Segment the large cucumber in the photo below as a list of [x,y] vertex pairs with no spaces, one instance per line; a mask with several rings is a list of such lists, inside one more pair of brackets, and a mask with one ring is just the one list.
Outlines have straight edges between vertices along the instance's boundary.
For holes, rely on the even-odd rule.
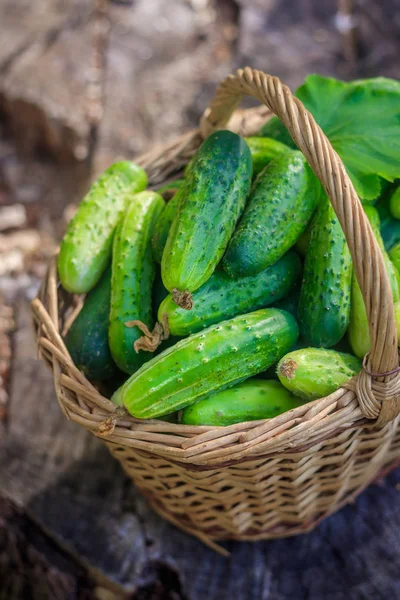
[[183,304],[180,299],[183,292],[192,292],[199,288],[212,274],[223,255],[238,220],[242,212],[251,186],[252,168],[251,153],[245,141],[237,135],[229,131],[218,131],[209,136],[196,154],[184,188],[177,214],[172,224],[162,258],[162,276],[165,287],[173,293],[178,304]]
[[331,347],[338,343],[345,333],[349,324],[350,314],[350,298],[352,267],[351,255],[339,222],[330,203],[325,197],[317,209],[312,225],[310,238],[305,263],[302,288],[299,307],[299,322],[301,335],[308,344],[314,346]]
[[139,418],[154,418],[180,409],[229,387],[266,369],[288,351],[296,341],[298,334],[298,327],[291,314],[267,308],[220,323],[182,340],[145,364],[115,393],[114,401],[118,404],[123,404],[132,415]]
[[79,205],[76,213],[68,226],[67,231],[61,244],[58,262],[58,269],[61,282],[66,290],[76,293],[85,293],[91,290],[99,280],[111,258],[112,241],[115,229],[133,194],[147,188],[147,175],[142,168],[128,161],[123,161],[115,164],[105,171],[91,187],[88,193]]
[[274,160],[261,172],[256,181],[241,220],[231,240],[223,262],[224,270],[234,278],[247,276],[261,271],[277,261],[296,241],[306,228],[317,204],[320,194],[320,185],[301,153],[297,151],[289,150],[280,157]]
[[193,308],[189,312],[177,306],[170,295],[165,298],[158,311],[158,319],[161,323],[165,314],[168,319],[168,326],[171,334],[185,336],[196,332],[222,320],[262,308],[274,303],[287,294],[301,273],[301,265],[298,256],[293,252],[289,252],[276,263],[259,274],[236,280],[231,279],[227,274],[220,270],[215,271],[208,281],[193,293]]
[[180,188],[167,203],[160,215],[154,228],[152,239],[153,257],[159,264],[161,262],[164,249],[172,223],[178,211],[182,194],[182,190]]
[[[360,288],[354,273],[352,281],[351,296],[351,308],[350,321],[348,331],[348,337],[353,353],[360,358],[364,357],[366,353],[370,351],[371,345],[367,315],[364,302]],[[380,221],[378,212],[375,207],[365,205],[364,210],[369,220],[378,243],[383,253],[386,267],[388,275],[391,285],[394,302],[399,301],[399,290],[398,273],[396,268],[385,250],[383,241],[380,232]]]
[[257,176],[272,160],[281,156],[285,152],[289,150],[288,146],[277,141],[271,138],[263,137],[247,137],[245,139],[250,149],[253,163],[253,178]]
[[74,363],[89,379],[99,381],[108,379],[117,374],[117,369],[111,355],[108,339],[108,321],[110,309],[111,287],[111,267],[108,267],[97,284],[88,294],[81,310],[71,326],[65,338],[66,345]]
[[299,401],[284,387],[276,380],[250,379],[193,404],[183,410],[180,421],[184,424],[218,426],[225,426],[237,423],[255,420],[272,418],[299,405]]
[[154,225],[164,205],[164,200],[157,193],[148,191],[133,195],[129,208],[119,224],[114,238],[112,264],[112,288],[109,333],[109,341],[112,354],[115,362],[122,371],[131,374],[146,360],[152,355],[142,352],[136,353],[132,344],[143,334],[138,327],[130,327],[125,324],[131,321],[138,320],[144,323],[147,327],[151,328],[153,323],[152,314],[152,288],[154,277],[154,264],[152,259],[151,238]]
[[284,386],[295,395],[307,400],[312,400],[326,396],[333,392],[361,370],[361,362],[351,354],[340,353],[332,349],[328,350],[320,348],[306,348],[290,352],[280,360],[277,369],[279,379]]

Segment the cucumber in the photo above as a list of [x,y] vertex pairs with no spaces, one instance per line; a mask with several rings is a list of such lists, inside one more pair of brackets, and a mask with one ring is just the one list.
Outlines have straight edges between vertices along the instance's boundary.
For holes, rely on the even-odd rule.
[[299,308],[299,322],[301,335],[307,344],[314,346],[331,347],[338,343],[347,330],[350,318],[350,298],[352,267],[351,255],[339,222],[333,209],[328,200],[324,198],[317,210],[312,225],[310,239],[305,262],[302,287]]
[[277,381],[258,379],[251,379],[193,404],[182,411],[180,423],[191,425],[226,426],[237,423],[255,420],[272,418],[299,405],[299,401]]
[[399,220],[400,218],[400,186],[398,187],[397,187],[393,193],[390,198],[389,205],[389,209],[391,214],[394,218]]
[[156,262],[161,263],[163,253],[172,223],[178,211],[180,200],[183,191],[179,190],[167,203],[160,215],[155,226],[152,238],[153,257]]
[[82,308],[66,335],[65,342],[68,350],[75,365],[88,379],[98,381],[109,379],[117,374],[117,368],[111,356],[108,339],[108,320],[110,309],[111,287],[111,267],[108,267],[95,287],[88,294]]
[[162,281],[161,275],[161,271],[159,265],[155,265],[155,276],[153,286],[152,296],[152,300],[154,319],[157,320],[157,316],[159,307],[162,302],[169,294],[164,285]]
[[289,150],[288,146],[277,141],[271,138],[263,137],[247,137],[245,139],[250,149],[253,163],[253,178],[255,178],[272,160],[281,156],[285,152]]
[[[351,308],[350,321],[348,331],[348,339],[354,354],[360,358],[364,357],[366,353],[370,351],[371,345],[368,321],[364,302],[360,288],[355,275],[353,275],[351,293]],[[387,271],[391,285],[394,302],[399,301],[399,289],[398,272],[384,248],[384,244],[380,232],[380,223],[378,211],[373,206],[365,206],[364,210],[369,220],[378,243],[383,253]]]
[[266,369],[288,351],[296,341],[298,334],[298,328],[294,319],[289,313],[267,308],[228,320],[185,338],[144,365],[115,394],[114,401],[118,404],[122,403],[133,416],[140,418],[154,418],[180,409],[229,387]]
[[279,380],[290,392],[303,399],[308,401],[326,396],[332,393],[361,370],[361,363],[354,355],[338,352],[332,349],[328,350],[320,348],[305,348],[289,353],[280,360],[277,369]]
[[229,278],[226,273],[220,270],[215,271],[208,281],[193,293],[193,308],[189,312],[177,306],[173,300],[171,295],[167,296],[160,306],[158,313],[159,323],[167,314],[169,331],[174,335],[185,336],[196,332],[220,321],[261,308],[265,307],[285,296],[301,273],[301,265],[298,256],[293,252],[289,252],[274,265],[256,275],[236,280]]
[[78,207],[77,211],[68,226],[67,231],[61,243],[58,261],[58,269],[61,282],[63,286],[67,291],[75,293],[85,293],[89,291],[95,286],[111,259],[112,241],[116,227],[133,194],[147,188],[147,175],[142,168],[128,161],[123,161],[115,164],[105,171],[93,185]]
[[138,327],[130,327],[125,324],[133,320],[141,320],[149,329],[153,326],[151,295],[155,269],[152,258],[151,243],[151,236],[154,225],[164,205],[164,201],[160,195],[154,192],[148,191],[139,193],[133,196],[129,208],[119,224],[114,238],[112,264],[112,287],[109,332],[109,340],[111,352],[115,362],[121,370],[129,374],[133,373],[146,360],[152,355],[146,352],[135,353],[133,344],[143,334]]
[[296,241],[299,236],[304,232],[317,204],[320,193],[320,185],[301,153],[291,150],[271,162],[258,176],[243,215],[231,240],[223,262],[223,268],[232,277],[237,278],[255,274],[275,263]]
[[251,153],[245,141],[237,135],[229,131],[216,131],[206,140],[196,154],[187,181],[182,191],[182,196],[177,215],[173,221],[162,257],[162,276],[165,287],[174,294],[175,301],[182,306],[190,307],[190,294],[200,287],[212,274],[223,255],[239,218],[242,212],[251,186],[252,168]]

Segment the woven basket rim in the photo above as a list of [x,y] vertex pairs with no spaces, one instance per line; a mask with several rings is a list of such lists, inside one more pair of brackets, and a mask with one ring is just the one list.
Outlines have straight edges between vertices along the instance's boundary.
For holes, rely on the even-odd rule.
[[[301,405],[274,418],[240,423],[228,426],[191,426],[160,421],[135,419],[102,395],[74,365],[60,333],[71,298],[61,287],[57,275],[56,257],[52,257],[38,297],[31,303],[39,353],[53,371],[56,393],[61,408],[65,415],[98,436],[114,444],[161,456],[194,469],[211,469],[284,452],[299,453],[312,446],[323,443],[345,430],[367,424],[374,428],[392,420],[399,412],[398,391],[400,379],[398,372],[387,378],[371,377],[365,370],[329,396]],[[215,99],[204,114],[200,129],[191,131],[170,143],[155,149],[135,160],[147,170],[151,186],[163,182],[174,173],[178,173],[193,155],[205,137],[213,130],[227,127],[245,136],[254,134],[271,114],[277,114],[288,128],[293,138],[324,185],[344,230],[355,264],[357,275],[364,297],[372,302],[372,307],[367,304],[367,313],[377,321],[371,327],[373,349],[368,364],[373,372],[389,371],[398,365],[397,345],[392,296],[381,252],[372,234],[363,210],[341,161],[312,117],[302,105],[278,79],[247,68],[225,79],[218,89]],[[243,93],[249,93],[267,105],[253,109],[235,110]],[[370,259],[375,267],[371,275],[365,271],[371,268]],[[368,262],[356,255],[366,253]],[[391,340],[390,348],[385,346],[388,336]]]

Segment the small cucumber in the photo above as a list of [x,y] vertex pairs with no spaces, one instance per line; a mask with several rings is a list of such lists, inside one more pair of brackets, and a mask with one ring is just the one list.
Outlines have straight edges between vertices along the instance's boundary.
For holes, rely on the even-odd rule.
[[217,131],[208,137],[196,154],[185,185],[182,190],[182,196],[177,215],[173,221],[162,257],[162,276],[165,287],[173,293],[177,303],[183,305],[181,298],[195,291],[210,277],[223,255],[239,218],[242,212],[251,186],[252,168],[251,153],[245,141],[237,135],[229,131]]
[[338,352],[332,349],[328,350],[320,348],[306,348],[291,352],[282,358],[278,364],[277,371],[280,382],[292,393],[306,400],[311,400],[324,397],[332,393],[361,370],[361,363],[354,355]]
[[272,418],[299,405],[299,401],[277,381],[258,379],[251,379],[193,404],[182,411],[181,423],[191,425],[225,426],[237,423],[255,420]]
[[245,139],[250,149],[253,163],[253,178],[255,178],[272,160],[281,156],[285,152],[289,150],[288,146],[277,141],[271,138],[263,137],[247,137]]
[[324,198],[318,208],[312,223],[310,239],[305,262],[302,288],[299,307],[299,322],[301,335],[308,344],[314,346],[331,347],[338,343],[347,330],[350,318],[350,298],[352,267],[351,255],[339,222],[333,209],[328,200]]
[[66,335],[65,342],[74,364],[81,370],[88,379],[96,381],[106,380],[117,374],[117,368],[111,356],[108,339],[108,320],[110,309],[111,287],[111,267],[108,267],[97,284],[88,294],[82,308]]
[[144,352],[136,353],[132,344],[143,334],[138,328],[125,325],[128,321],[140,320],[151,329],[153,323],[152,312],[151,294],[154,277],[154,264],[152,259],[151,242],[151,237],[154,225],[164,205],[164,201],[160,195],[154,192],[149,191],[139,193],[133,196],[129,208],[119,224],[114,238],[112,264],[112,288],[109,333],[109,340],[111,352],[115,362],[121,370],[129,374],[133,373],[151,354]]
[[115,164],[105,171],[91,187],[88,193],[79,205],[76,213],[69,224],[65,235],[61,243],[58,261],[58,269],[61,282],[64,288],[70,292],[77,293],[85,293],[91,290],[96,284],[110,261],[113,236],[117,225],[133,194],[147,188],[147,175],[142,168],[128,161],[123,161]]
[[146,363],[115,393],[114,401],[118,404],[122,403],[133,416],[140,418],[155,418],[178,410],[229,387],[266,369],[288,351],[296,341],[298,334],[298,328],[294,319],[289,313],[267,308],[220,323],[182,340]]
[[199,331],[223,320],[268,306],[286,295],[302,271],[299,257],[293,252],[289,252],[274,265],[256,275],[236,280],[230,279],[224,271],[217,270],[206,283],[193,293],[193,308],[189,311],[178,307],[173,300],[171,295],[167,296],[160,306],[158,313],[158,319],[160,323],[167,314],[169,331],[172,335],[185,336]]
[[397,187],[393,193],[390,198],[389,205],[389,209],[392,216],[394,218],[399,220],[400,218],[400,186],[398,187]]
[[229,244],[223,263],[224,270],[232,277],[236,278],[255,274],[273,264],[293,246],[299,236],[304,232],[317,204],[320,194],[320,185],[301,153],[297,151],[289,150],[280,157],[274,160],[260,173],[255,183],[241,220]]
[[[371,345],[368,321],[364,302],[360,288],[355,275],[353,275],[351,293],[351,306],[350,321],[348,331],[348,339],[353,352],[357,357],[362,358],[370,351]],[[394,302],[399,301],[399,291],[398,272],[384,248],[384,244],[380,232],[380,223],[378,210],[371,206],[365,206],[364,210],[369,220],[378,243],[383,253],[387,271],[391,285]]]
[[152,238],[153,257],[156,262],[161,263],[163,253],[171,226],[179,208],[182,191],[180,189],[167,203],[160,215],[155,226]]

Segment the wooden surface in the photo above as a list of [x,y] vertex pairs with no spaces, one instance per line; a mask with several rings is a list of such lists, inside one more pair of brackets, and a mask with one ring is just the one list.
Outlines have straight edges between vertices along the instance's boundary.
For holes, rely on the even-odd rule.
[[[196,125],[219,80],[234,68],[248,64],[278,75],[294,89],[310,71],[347,78],[383,75],[400,78],[399,53],[400,26],[396,0],[346,2],[310,0],[203,0],[116,0],[108,3],[104,0],[2,0],[0,10],[0,207],[18,203],[27,211],[25,227],[40,233],[40,250],[22,252],[22,267],[0,272],[0,294],[15,310],[16,330],[7,337],[7,372],[4,377],[0,327],[0,372],[11,400],[0,412],[0,600],[66,600],[126,598],[188,600],[400,600],[400,470],[368,489],[357,501],[323,523],[316,531],[298,538],[253,544],[226,543],[232,555],[225,559],[156,516],[126,478],[101,442],[63,418],[56,400],[50,373],[36,359],[27,303],[37,288],[47,255],[60,238],[71,211],[94,175],[120,156],[131,157]],[[6,242],[15,233],[12,228],[0,246],[0,265],[10,258]],[[349,18],[357,30],[342,28]],[[341,14],[352,6],[352,15]]]

